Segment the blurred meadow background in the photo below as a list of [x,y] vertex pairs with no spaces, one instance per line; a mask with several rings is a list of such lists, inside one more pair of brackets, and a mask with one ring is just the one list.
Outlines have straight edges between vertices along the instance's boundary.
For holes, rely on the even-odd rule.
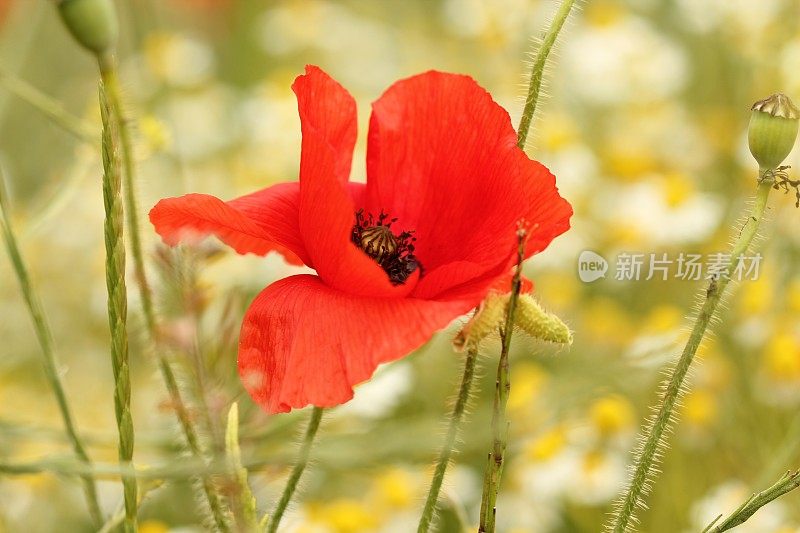
[[[619,253],[710,253],[722,251],[754,186],[756,167],[746,148],[746,127],[752,102],[778,90],[800,99],[800,0],[590,0],[568,21],[547,72],[547,97],[540,106],[527,152],[553,170],[563,195],[575,206],[573,229],[525,266],[541,302],[573,327],[576,343],[569,349],[556,349],[518,337],[512,346],[510,452],[499,503],[498,529],[506,533],[598,531],[624,480],[630,450],[666,365],[678,350],[701,283],[679,279],[615,281],[613,259]],[[353,93],[359,105],[360,137],[353,164],[354,179],[363,180],[368,106],[393,81],[431,68],[470,74],[517,120],[522,108],[524,61],[557,6],[551,0],[119,0],[121,77],[135,133],[141,210],[146,211],[160,198],[199,190],[228,199],[298,175],[301,131],[290,84],[307,63],[319,65]],[[13,219],[53,328],[68,395],[94,461],[115,464],[117,456],[104,277],[96,64],[67,36],[51,1],[0,0],[0,165],[11,193]],[[760,250],[764,256],[758,281],[738,283],[712,339],[706,343],[641,530],[655,533],[697,530],[800,462],[800,218],[792,196],[774,195]],[[374,379],[358,388],[353,402],[327,412],[299,498],[284,521],[285,531],[300,533],[409,532],[415,528],[463,358],[450,349],[454,326],[415,354],[381,369]],[[230,403],[240,402],[242,453],[259,506],[268,511],[280,492],[309,410],[268,417],[242,391],[235,364],[238,330],[245,307],[264,286],[297,270],[276,258],[241,257],[210,240],[197,249],[165,250],[143,218],[146,249],[176,367],[193,406],[210,449],[219,449]],[[0,464],[72,460],[51,390],[43,377],[40,352],[6,253],[0,254]],[[0,475],[0,532],[92,531],[78,481],[52,465],[45,474]],[[180,437],[155,361],[143,351],[144,330],[136,291],[131,290],[133,413],[137,441],[135,465],[163,469],[180,454]],[[476,521],[486,449],[498,342],[482,347],[480,390],[466,424],[461,451],[447,477],[440,531],[450,533]],[[141,533],[203,530],[190,481],[178,476],[149,491],[141,510]],[[59,101],[88,127],[86,139],[64,130],[14,94],[21,79]],[[784,533],[800,531],[800,495],[794,493],[760,511],[740,532]],[[607,278],[584,284],[577,276],[578,255],[589,248],[613,262]],[[110,475],[98,487],[107,514],[119,505],[122,486]],[[798,149],[786,163],[800,167]]]

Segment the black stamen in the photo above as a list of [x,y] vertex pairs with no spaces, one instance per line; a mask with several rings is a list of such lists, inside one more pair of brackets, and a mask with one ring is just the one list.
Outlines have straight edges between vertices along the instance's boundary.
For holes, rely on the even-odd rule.
[[392,224],[396,222],[397,218],[389,218],[388,214],[381,212],[376,221],[372,214],[366,213],[361,209],[355,213],[356,221],[351,232],[351,240],[385,270],[392,284],[397,285],[403,284],[414,271],[422,268],[414,254],[416,239],[413,235],[413,231],[404,231],[396,236],[390,229]]

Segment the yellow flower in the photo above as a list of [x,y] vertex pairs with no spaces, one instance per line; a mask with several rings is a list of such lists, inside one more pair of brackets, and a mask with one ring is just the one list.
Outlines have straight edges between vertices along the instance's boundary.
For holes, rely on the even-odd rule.
[[172,138],[168,129],[162,121],[152,115],[146,115],[141,118],[139,122],[139,129],[150,150],[154,152],[164,151],[170,147],[172,143]]
[[619,303],[609,298],[596,298],[585,305],[583,330],[586,336],[594,341],[604,344],[622,344],[627,343],[633,333],[629,316]]
[[787,333],[780,333],[771,339],[766,348],[763,358],[763,362],[767,375],[771,378],[777,381],[793,381],[800,380],[800,343],[796,337]]
[[527,457],[533,461],[538,462],[543,462],[553,458],[564,449],[567,443],[565,427],[559,425],[549,430],[538,437],[528,445],[526,452]]
[[169,531],[169,527],[164,523],[160,521],[156,520],[147,520],[139,523],[139,533],[166,533]]
[[660,305],[651,310],[645,322],[644,329],[649,332],[654,333],[665,333],[673,331],[681,326],[683,319],[683,311],[677,307],[670,305]]
[[589,417],[595,428],[604,436],[614,435],[632,427],[635,420],[635,414],[633,408],[628,400],[622,396],[614,394],[597,400],[589,407]]
[[718,408],[716,396],[710,391],[702,389],[695,389],[688,394],[684,399],[683,404],[683,414],[687,421],[695,426],[705,427],[709,426],[713,421],[718,411]]
[[611,174],[626,181],[633,181],[638,179],[643,175],[657,170],[659,163],[656,156],[648,145],[630,134],[619,136],[611,141],[604,154],[605,164]]
[[592,450],[585,453],[581,465],[584,473],[589,475],[595,472],[605,464],[606,458],[602,452],[598,450]]
[[772,277],[765,272],[761,272],[759,278],[742,284],[741,294],[739,298],[739,306],[743,315],[746,316],[762,314],[770,309],[773,305],[774,295]]
[[691,197],[695,190],[692,181],[683,173],[672,172],[665,175],[662,184],[665,200],[667,205],[674,208],[679,206]]
[[406,508],[411,506],[415,503],[416,493],[416,483],[414,477],[408,472],[399,468],[391,468],[382,473],[375,482],[380,499],[388,505],[397,508]]
[[508,400],[508,408],[510,412],[520,411],[531,407],[547,380],[547,374],[538,366],[532,363],[525,362],[520,364],[514,368],[513,385],[510,392]]
[[598,27],[603,27],[610,26],[620,21],[625,15],[624,9],[619,3],[606,0],[601,0],[588,3],[586,7],[585,20],[591,25]]
[[540,134],[543,149],[554,152],[573,144],[578,140],[579,133],[575,124],[567,115],[561,114],[556,114],[548,117],[548,120],[542,121]]
[[[562,312],[574,305],[579,299],[579,293],[580,287],[574,273],[554,272],[549,272],[536,277],[536,293],[540,298],[544,302],[556,312]],[[798,301],[800,304],[800,284],[798,284]]]
[[787,301],[789,310],[796,313],[800,312],[800,279],[792,281],[788,287],[787,294]]
[[379,524],[373,509],[368,508],[362,501],[346,498],[340,498],[325,504],[310,506],[309,513],[312,520],[327,526],[336,533],[355,533],[372,530]]

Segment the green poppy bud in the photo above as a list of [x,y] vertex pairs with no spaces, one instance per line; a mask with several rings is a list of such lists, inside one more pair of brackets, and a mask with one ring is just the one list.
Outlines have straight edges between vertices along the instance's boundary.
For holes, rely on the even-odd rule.
[[769,170],[777,168],[784,160],[793,148],[798,132],[798,126],[800,122],[800,111],[785,94],[778,93],[754,103],[749,125],[748,136],[750,151],[762,169]]
[[[518,297],[515,315],[515,326],[533,338],[553,343],[568,345],[572,344],[572,334],[567,325],[555,315],[544,310],[530,294],[522,294]],[[453,341],[454,347],[458,350],[463,350],[469,343],[476,344],[488,337],[496,334],[505,325],[507,309],[511,293],[502,295],[491,295],[481,304],[476,313],[457,335]]]
[[75,39],[84,47],[99,56],[103,56],[111,51],[116,42],[118,34],[118,24],[113,0],[57,0],[57,6],[62,20]]

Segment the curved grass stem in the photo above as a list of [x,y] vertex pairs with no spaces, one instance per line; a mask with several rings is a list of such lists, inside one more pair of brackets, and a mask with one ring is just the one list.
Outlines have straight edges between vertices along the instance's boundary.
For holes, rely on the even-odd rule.
[[[127,312],[128,304],[125,278],[126,259],[123,235],[123,213],[118,138],[117,128],[118,124],[111,111],[104,87],[101,84],[100,103],[103,127],[102,139],[103,173],[103,193],[105,213],[104,234],[106,253],[106,281],[108,293],[108,317],[111,336],[111,354],[114,379],[114,396],[115,412],[119,435],[119,459],[122,464],[132,464],[134,444],[134,431],[130,408],[131,391],[128,352]],[[137,482],[135,478],[124,478],[123,482],[125,509],[124,531],[128,533],[137,531]]]
[[54,123],[77,138],[84,142],[96,142],[94,129],[84,121],[74,116],[58,101],[47,95],[32,85],[9,72],[4,66],[0,66],[0,85],[14,95],[39,111]]
[[434,518],[439,495],[445,474],[454,450],[455,444],[469,399],[475,372],[475,367],[478,354],[477,345],[470,344],[467,349],[467,353],[464,365],[464,369],[457,399],[451,415],[445,440],[436,463],[431,483],[418,527],[418,533],[427,533]]
[[[76,456],[89,467],[91,462],[76,428],[58,368],[58,364],[53,345],[53,337],[43,308],[31,281],[26,264],[21,254],[11,222],[5,185],[2,175],[0,175],[0,227],[17,278],[42,351],[45,375],[54,393],[67,435]],[[96,526],[100,526],[103,520],[98,500],[95,482],[91,475],[81,475],[85,495],[90,515]]]
[[299,455],[285,486],[282,495],[269,519],[268,525],[266,529],[267,533],[275,533],[290,502],[297,488],[300,479],[309,461],[311,449],[322,418],[323,409],[315,406],[312,411],[311,417],[303,440],[301,444]]
[[[711,279],[705,291],[704,302],[696,319],[687,342],[677,363],[671,373],[656,407],[656,415],[643,437],[643,442],[636,459],[633,473],[625,493],[618,503],[608,529],[616,533],[624,533],[630,530],[635,519],[635,511],[644,505],[644,499],[648,484],[655,472],[659,452],[664,446],[664,434],[673,419],[676,403],[684,388],[684,382],[695,355],[715,314],[723,294],[730,281],[730,275],[724,274]],[[727,268],[748,250],[756,234],[765,212],[768,198],[774,182],[769,172],[762,169],[759,174],[759,182],[753,208],[732,248]]]
[[[145,323],[148,334],[149,351],[157,356],[158,366],[190,452],[197,457],[203,457],[203,450],[193,421],[182,395],[178,381],[168,359],[161,345],[151,289],[148,280],[142,248],[140,233],[136,187],[136,172],[135,157],[129,123],[125,113],[116,64],[113,57],[103,56],[98,58],[100,74],[107,91],[110,110],[119,126],[119,135],[124,174],[124,191],[126,219],[129,232],[129,240]],[[201,485],[214,523],[218,530],[226,533],[230,529],[226,518],[227,514],[217,489],[210,478],[202,478]]]

